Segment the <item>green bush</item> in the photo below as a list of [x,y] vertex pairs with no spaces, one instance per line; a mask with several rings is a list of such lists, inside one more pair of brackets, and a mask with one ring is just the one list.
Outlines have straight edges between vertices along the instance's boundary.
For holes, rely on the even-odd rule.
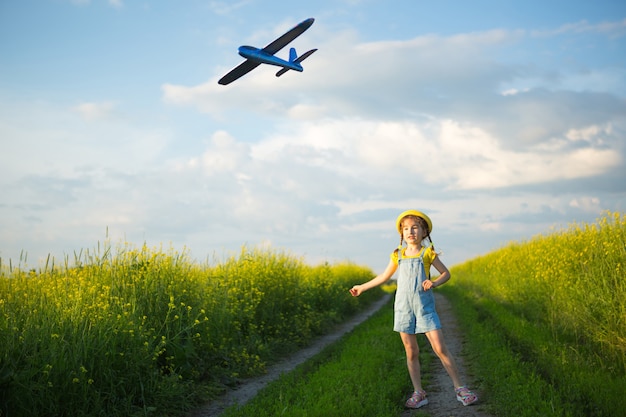
[[[477,331],[501,335],[505,346],[526,371],[530,385],[547,384],[540,397],[519,399],[529,409],[543,401],[561,411],[552,415],[611,416],[622,414],[623,395],[626,390],[626,282],[623,277],[626,261],[626,214],[608,213],[594,224],[578,225],[521,243],[515,243],[450,269],[453,277],[448,293],[459,298],[458,304],[470,304],[479,323],[466,323]],[[483,374],[489,391],[499,391],[507,381],[495,378],[494,366],[503,362],[491,360],[479,374]],[[501,415],[520,416],[519,412],[511,411]],[[527,393],[527,387],[518,387],[519,393]],[[477,342],[470,333],[471,343]]]
[[267,363],[305,344],[380,295],[374,292],[359,303],[348,294],[348,287],[373,277],[371,270],[350,264],[309,266],[294,256],[269,249],[242,249],[240,253],[214,265],[200,265],[190,260],[186,254],[157,249],[121,247],[114,253],[109,246],[100,251],[81,253],[72,266],[59,267],[48,264],[40,271],[3,266],[0,275],[0,415],[21,416],[88,416],[178,415],[243,377],[262,373]]

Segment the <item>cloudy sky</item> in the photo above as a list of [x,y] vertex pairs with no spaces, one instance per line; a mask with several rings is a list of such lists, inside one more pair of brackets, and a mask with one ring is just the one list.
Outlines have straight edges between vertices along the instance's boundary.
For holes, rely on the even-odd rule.
[[[499,0],[488,1],[360,0],[279,1],[3,0],[0,7],[0,259],[15,264],[27,253],[27,266],[35,267],[50,254],[58,260],[104,243],[184,249],[201,262],[250,246],[266,245],[295,254],[313,264],[348,260],[381,271],[399,240],[393,224],[398,213],[412,207],[427,212],[434,222],[433,239],[449,267],[503,246],[580,222],[593,222],[606,210],[626,212],[626,5],[623,1]],[[300,52],[320,48],[303,63],[304,72],[275,77],[276,67],[262,66],[228,86],[217,85],[217,79],[244,60],[236,53],[241,44],[263,47],[300,21],[314,16],[315,24],[291,44]],[[287,47],[276,55],[286,58]]]

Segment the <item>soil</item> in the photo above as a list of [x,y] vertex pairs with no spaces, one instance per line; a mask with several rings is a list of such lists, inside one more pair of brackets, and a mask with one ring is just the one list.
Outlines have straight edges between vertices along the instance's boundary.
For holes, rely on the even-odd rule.
[[469,406],[463,406],[456,398],[452,382],[440,361],[436,357],[429,371],[430,383],[423,388],[427,391],[428,404],[417,410],[406,410],[399,416],[404,417],[415,416],[422,411],[433,417],[492,417],[485,409],[484,401],[481,400],[482,395],[475,387],[475,382],[465,365],[463,352],[464,336],[460,330],[459,325],[453,312],[450,302],[441,294],[435,291],[436,306],[440,319],[446,344],[456,363],[461,381],[476,393],[479,398],[478,402]]
[[[235,389],[228,391],[220,397],[208,404],[193,411],[188,417],[213,417],[218,416],[227,408],[236,404],[243,405],[254,397],[257,393],[269,383],[279,378],[281,374],[292,371],[299,365],[322,351],[325,347],[338,340],[345,334],[367,319],[389,301],[390,295],[385,295],[366,310],[339,326],[335,331],[316,340],[308,347],[292,355],[269,367],[266,374],[255,378],[246,379]],[[480,399],[478,403],[465,407],[456,400],[452,383],[441,363],[435,359],[434,365],[430,371],[430,382],[425,388],[428,393],[429,404],[417,410],[405,410],[399,417],[415,416],[420,412],[424,412],[433,417],[492,417],[484,409]],[[459,326],[453,314],[450,304],[442,294],[435,293],[437,308],[442,325],[447,346],[456,361],[461,378],[470,388],[474,386],[471,376],[467,372],[463,362],[463,336],[459,331]]]

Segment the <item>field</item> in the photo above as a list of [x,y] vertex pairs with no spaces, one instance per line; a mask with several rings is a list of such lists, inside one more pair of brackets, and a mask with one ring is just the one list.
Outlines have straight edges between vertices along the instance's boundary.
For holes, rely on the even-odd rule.
[[[626,260],[626,216],[609,213],[593,224],[577,225],[523,242],[509,244],[501,249],[452,268],[452,281],[438,289],[452,302],[465,334],[465,364],[472,372],[482,403],[491,415],[501,417],[522,417],[553,416],[563,417],[614,416],[624,415],[623,400],[626,389],[625,355],[626,315],[626,287],[623,270]],[[271,384],[248,405],[227,410],[225,416],[274,415],[327,416],[332,415],[369,416],[400,416],[409,383],[402,347],[390,328],[392,310],[385,309],[344,339],[292,373]],[[429,364],[436,360],[422,337],[417,339],[423,344],[421,358],[425,387],[429,390]],[[437,412],[427,406],[410,415],[427,416]]]
[[[373,316],[335,344],[328,347],[318,355],[300,366],[263,390],[249,403],[243,407],[234,406],[225,411],[222,417],[239,417],[250,416],[263,417],[282,416],[305,417],[356,416],[396,417],[401,415],[405,399],[410,390],[411,383],[407,372],[403,346],[400,339],[391,329],[393,321],[393,302],[389,302]],[[433,358],[432,354],[422,354],[421,361],[423,366],[428,366]],[[425,338],[419,338],[420,346],[425,348]]]
[[[77,256],[76,267],[48,265],[37,271],[1,265],[0,287],[0,415],[19,416],[178,416],[247,376],[262,373],[266,364],[304,345],[382,294],[372,290],[357,299],[350,297],[346,289],[373,276],[369,269],[350,264],[308,266],[296,257],[277,251],[243,248],[239,254],[214,265],[199,265],[180,253],[145,248],[106,248]],[[451,269],[452,281],[438,289],[452,301],[466,335],[467,364],[475,376],[481,400],[495,416],[623,416],[623,400],[626,389],[626,214],[608,213],[592,224],[575,224],[526,241],[514,243]],[[386,309],[320,356],[269,388],[247,407],[228,411],[226,415],[271,415],[288,410],[299,415],[329,415],[345,406],[354,415],[399,415],[408,382],[402,346],[390,327],[391,309]],[[424,349],[425,383],[428,387],[428,349]]]
[[503,248],[453,268],[451,285],[444,289],[458,308],[458,314],[470,336],[470,348],[476,367],[475,371],[482,379],[484,388],[489,394],[494,412],[503,416],[611,416],[624,415],[623,397],[626,392],[626,284],[624,269],[626,265],[626,214],[608,213],[593,224],[575,224],[566,229],[539,236],[527,242],[512,243]]
[[0,289],[0,416],[110,416],[180,415],[193,406],[214,396],[243,377],[262,373],[268,362],[300,347],[366,305],[382,293],[372,293],[364,302],[357,302],[347,291],[353,284],[372,278],[371,270],[347,263],[332,265],[307,266],[296,257],[279,251],[243,248],[240,253],[213,265],[198,265],[182,253],[144,247],[137,249],[125,245],[116,249],[107,246],[77,255],[71,267],[48,264],[40,270],[22,270],[11,265],[1,265]]

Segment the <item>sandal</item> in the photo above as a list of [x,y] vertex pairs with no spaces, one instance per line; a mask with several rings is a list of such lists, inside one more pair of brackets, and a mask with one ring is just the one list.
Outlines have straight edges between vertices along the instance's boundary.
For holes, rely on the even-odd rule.
[[465,406],[472,404],[478,401],[478,396],[467,388],[466,386],[462,386],[455,389],[456,395],[457,400],[461,402]]
[[405,407],[409,408],[416,409],[428,404],[428,399],[426,398],[427,394],[424,390],[414,391],[409,399],[405,402]]

